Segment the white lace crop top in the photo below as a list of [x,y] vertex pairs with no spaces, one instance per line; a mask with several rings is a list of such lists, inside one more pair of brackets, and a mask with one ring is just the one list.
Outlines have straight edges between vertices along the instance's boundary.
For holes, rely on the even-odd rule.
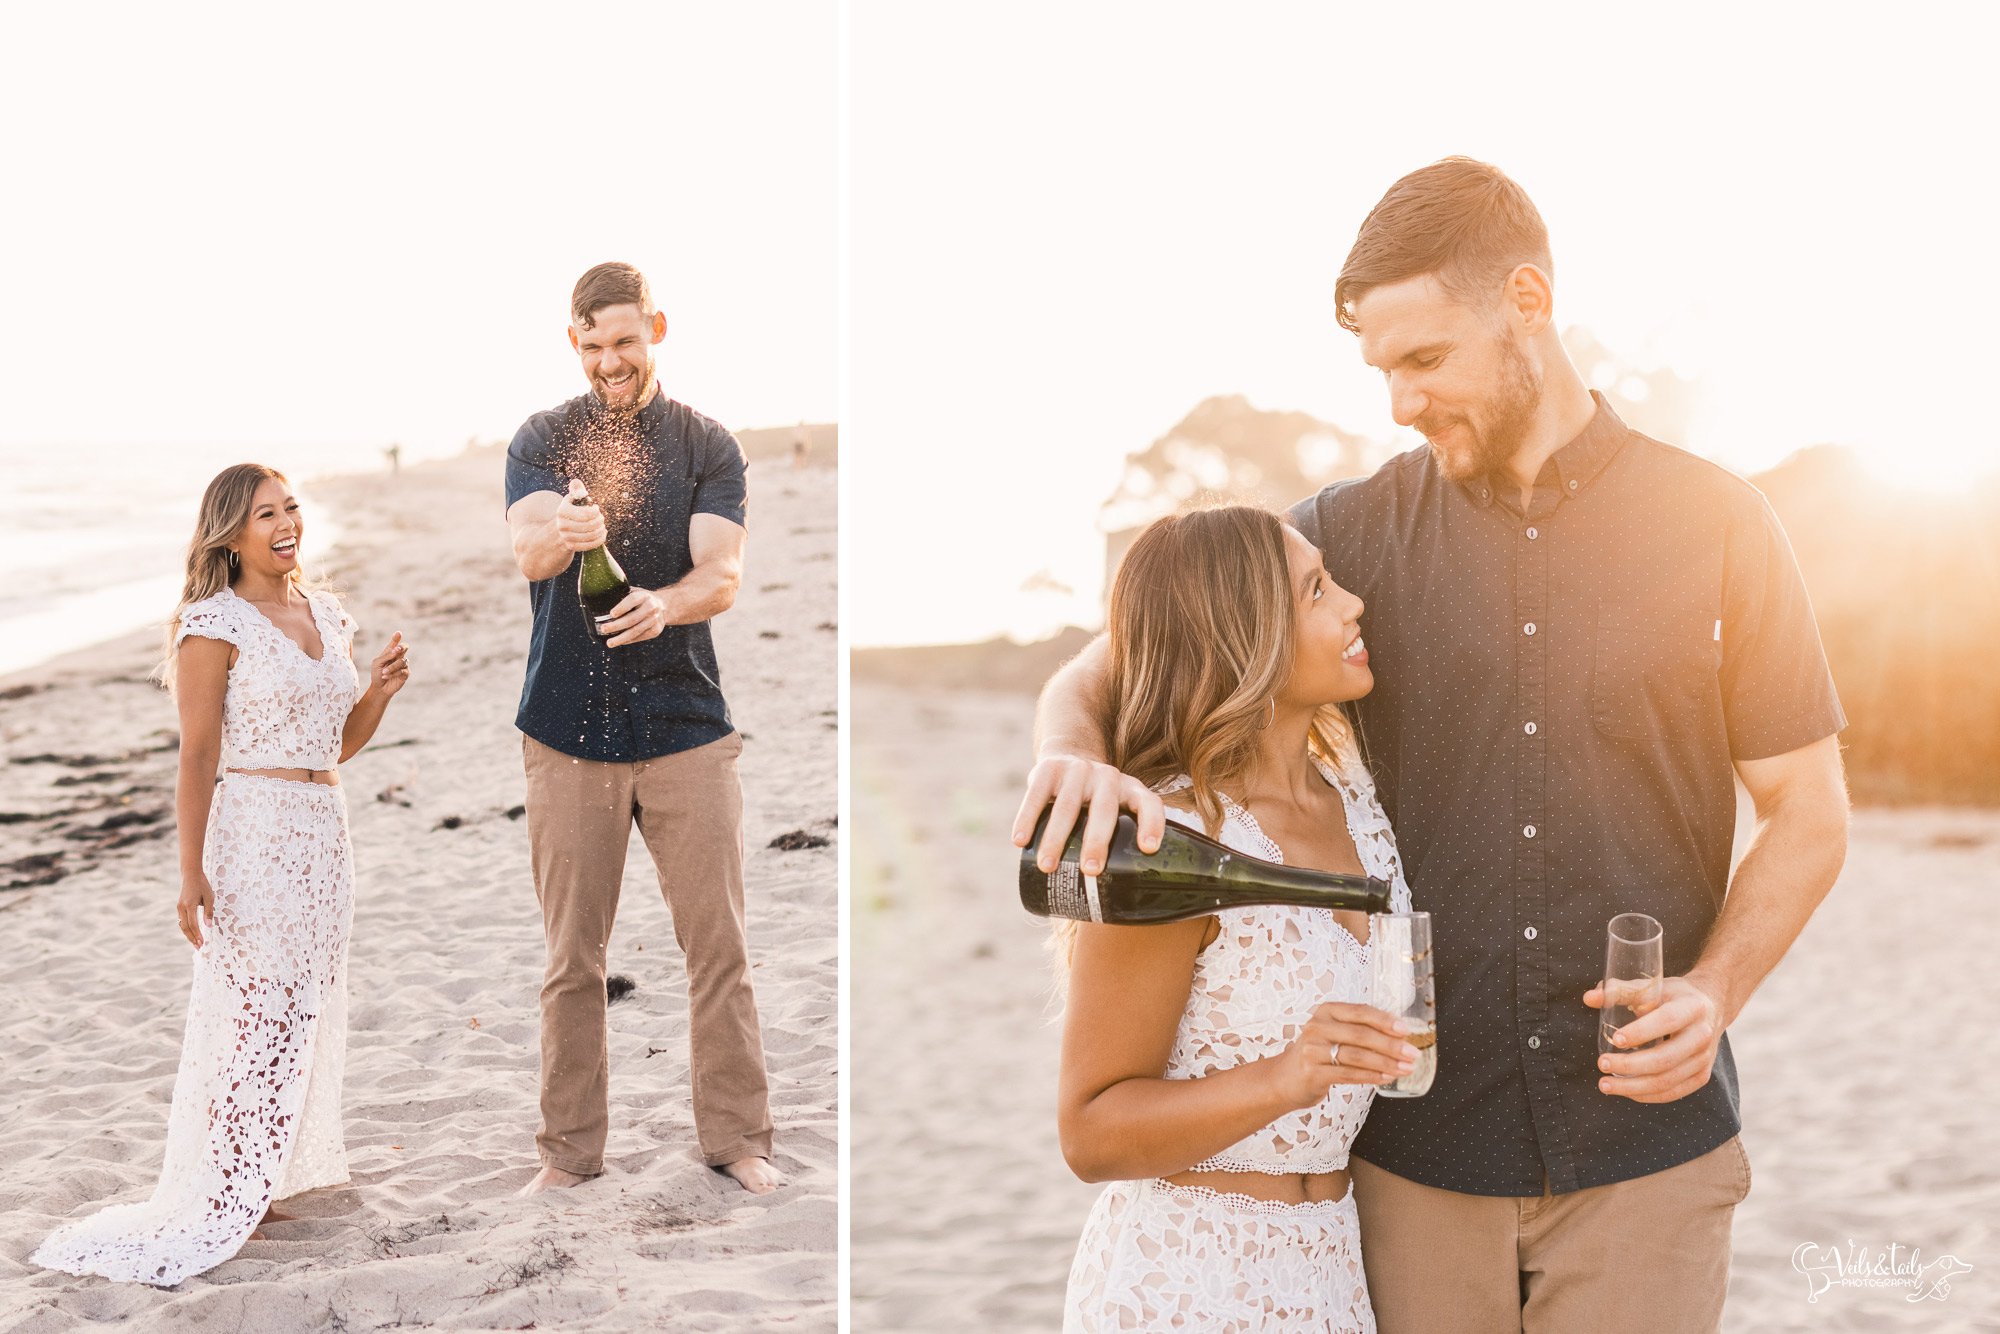
[[[1196,1078],[1283,1052],[1316,1006],[1327,1001],[1365,1002],[1368,998],[1368,951],[1325,910],[1273,906],[1218,912],[1219,935],[1197,955],[1190,993],[1165,1072],[1167,1078]],[[1190,1170],[1257,1171],[1274,1175],[1341,1171],[1375,1094],[1371,1085],[1335,1085],[1319,1104],[1288,1114]],[[1320,773],[1339,791],[1364,873],[1392,883],[1392,910],[1409,911],[1411,900],[1390,827],[1364,770],[1346,774],[1320,761]],[[1264,835],[1250,812],[1225,797],[1220,842],[1251,856],[1282,863],[1282,851]],[[1167,818],[1201,831],[1200,816],[1168,807]],[[1183,776],[1160,786],[1162,796],[1187,789],[1191,782]]]
[[323,650],[317,662],[246,599],[227,589],[184,608],[174,642],[191,635],[226,641],[237,649],[236,661],[229,671],[222,720],[222,768],[302,768],[330,771],[338,765],[344,723],[363,690],[350,653],[356,626],[331,592],[315,591],[306,594]]

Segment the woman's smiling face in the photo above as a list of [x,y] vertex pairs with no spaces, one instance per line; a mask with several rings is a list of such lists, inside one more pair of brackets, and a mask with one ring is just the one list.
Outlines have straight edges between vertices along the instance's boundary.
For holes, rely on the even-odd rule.
[[303,525],[300,507],[286,480],[280,476],[264,479],[253,495],[248,521],[230,547],[237,552],[243,569],[283,577],[298,567]]
[[1357,699],[1369,693],[1374,683],[1365,645],[1360,638],[1359,622],[1365,608],[1361,599],[1341,588],[1325,570],[1320,550],[1295,529],[1284,527],[1291,590],[1295,609],[1295,653],[1291,671],[1279,698],[1287,706],[1312,707]]

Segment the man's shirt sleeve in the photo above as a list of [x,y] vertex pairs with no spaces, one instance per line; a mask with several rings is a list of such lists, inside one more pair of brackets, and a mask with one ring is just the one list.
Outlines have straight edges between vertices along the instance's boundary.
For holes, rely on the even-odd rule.
[[559,495],[567,494],[568,481],[555,471],[546,440],[532,418],[519,428],[509,445],[505,473],[506,506],[510,509],[523,498],[538,491],[549,491]]
[[[1357,582],[1363,575],[1361,556],[1371,548],[1358,541],[1358,534],[1369,528],[1366,495],[1361,485],[1367,478],[1356,477],[1334,480],[1315,494],[1292,505],[1283,518],[1320,550],[1327,570],[1342,587],[1357,592]],[[1379,554],[1379,543],[1372,549]]]
[[746,527],[747,492],[745,456],[739,443],[733,436],[718,425],[710,432],[702,452],[700,470],[695,486],[690,512],[713,514]]
[[1326,493],[1326,489],[1298,501],[1286,513],[1285,520],[1317,547],[1321,546],[1320,537],[1319,502]]
[[1754,512],[1732,526],[1726,558],[1720,682],[1732,760],[1750,760],[1788,753],[1843,730],[1846,724],[1802,575],[1779,519],[1761,494]]

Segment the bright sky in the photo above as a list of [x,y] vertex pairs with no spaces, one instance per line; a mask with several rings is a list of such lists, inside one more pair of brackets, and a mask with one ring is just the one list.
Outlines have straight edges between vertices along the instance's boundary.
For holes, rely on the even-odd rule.
[[838,13],[830,0],[724,4],[687,0],[606,7],[481,3],[348,3],[328,6],[111,4],[11,6],[0,41],[0,172],[8,203],[0,276],[0,382],[6,386],[0,448],[238,443],[295,459],[312,445],[401,441],[412,456],[458,449],[470,435],[507,437],[526,415],[581,392],[584,381],[564,337],[570,287],[592,263],[622,258],[647,272],[671,326],[659,356],[667,391],[734,428],[832,419],[837,409]]
[[[1969,7],[1679,6],[1669,12],[1616,6],[1424,6],[1009,3],[982,7],[854,0],[850,35],[849,450],[843,462],[855,523],[845,544],[846,624],[855,644],[970,640],[1096,616],[1100,553],[1091,524],[1127,453],[1151,443],[1206,395],[1241,392],[1261,407],[1302,409],[1379,439],[1395,436],[1384,392],[1330,312],[1334,278],[1364,214],[1399,175],[1453,152],[1495,161],[1527,188],[1552,230],[1560,322],[1587,326],[1634,363],[1670,362],[1702,379],[1702,411],[1685,446],[1751,472],[1815,442],[1850,444],[1883,476],[1963,482],[2000,458],[1987,416],[2000,290],[1993,252],[1990,128],[2000,120],[1986,63],[1991,41],[1951,25]],[[1020,583],[1041,568],[1078,589],[1075,599],[1021,595]]]

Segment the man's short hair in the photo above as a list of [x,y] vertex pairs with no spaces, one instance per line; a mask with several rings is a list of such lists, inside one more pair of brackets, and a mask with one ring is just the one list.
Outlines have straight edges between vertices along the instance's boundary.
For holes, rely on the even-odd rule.
[[1366,217],[1335,284],[1336,318],[1343,328],[1359,333],[1351,306],[1371,289],[1430,274],[1447,293],[1467,303],[1482,302],[1493,296],[1504,277],[1522,263],[1531,263],[1553,277],[1546,229],[1539,212],[1520,186],[1492,165],[1454,155],[1398,179]]
[[607,262],[596,265],[583,274],[573,289],[571,308],[572,321],[576,327],[587,330],[594,327],[596,313],[611,306],[635,303],[644,317],[654,312],[646,278],[634,266],[619,262]]

